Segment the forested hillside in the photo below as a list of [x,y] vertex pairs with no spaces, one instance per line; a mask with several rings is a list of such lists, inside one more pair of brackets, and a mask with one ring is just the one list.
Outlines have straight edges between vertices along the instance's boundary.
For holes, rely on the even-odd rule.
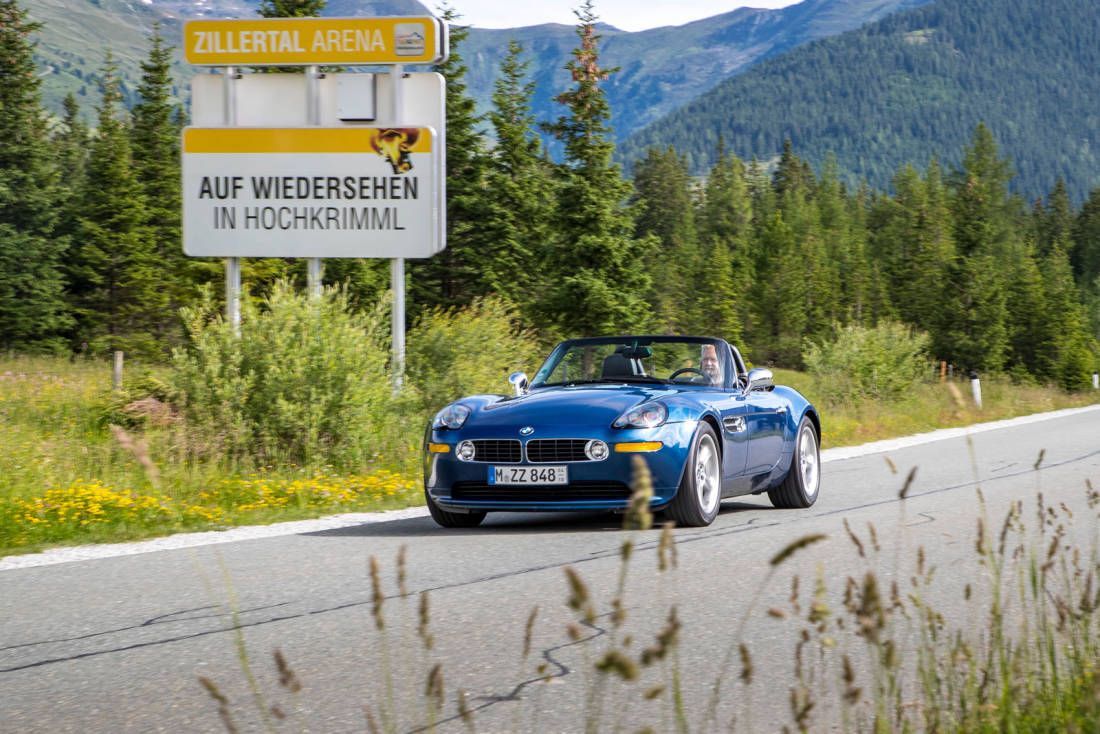
[[[607,64],[623,68],[607,85],[613,133],[620,138],[686,103],[728,77],[760,60],[813,40],[849,30],[903,8],[915,7],[929,0],[805,0],[797,5],[775,10],[745,8],[684,25],[670,12],[669,26],[633,33],[601,26]],[[118,61],[123,102],[133,106],[142,46],[155,20],[162,20],[169,45],[177,45],[184,19],[200,17],[255,17],[261,0],[153,0],[150,4],[137,0],[37,0],[28,8],[32,18],[45,23],[35,59],[43,74],[43,94],[46,106],[60,113],[62,98],[71,91],[82,105],[94,104],[97,97],[97,70],[108,47]],[[556,114],[553,96],[570,80],[565,68],[575,41],[571,26],[546,24],[531,27],[495,30],[471,29],[466,48],[469,92],[482,113],[489,111],[494,82],[510,41],[519,40],[533,62],[531,72],[539,87],[531,103],[537,119],[544,120]],[[333,17],[422,14],[436,10],[417,0],[329,0],[322,14]],[[178,47],[173,57],[177,97],[187,103],[190,77],[199,70],[184,63]]]
[[[680,26],[671,4],[667,26],[631,33],[600,25],[602,53],[609,67],[620,67],[620,73],[611,76],[605,89],[611,112],[610,125],[618,140],[667,114],[726,79],[758,62],[813,40],[834,35],[929,0],[807,0],[775,11],[746,7]],[[554,95],[571,81],[565,68],[575,41],[571,26],[541,25],[524,28],[495,30],[471,29],[465,52],[469,70],[469,90],[482,110],[488,109],[499,62],[507,52],[508,41],[520,41],[532,61],[531,74],[538,87],[531,103],[536,119],[544,120],[556,115]]]
[[[562,145],[561,163],[547,158],[530,105],[536,89],[521,47],[513,43],[502,60],[487,122],[480,121],[466,84],[465,35],[454,33],[451,58],[437,69],[447,78],[447,249],[428,259],[408,261],[410,322],[492,301],[538,340],[635,331],[718,334],[743,347],[754,363],[800,367],[810,345],[828,342],[842,329],[898,322],[929,335],[930,359],[1075,388],[1085,387],[1098,364],[1100,325],[1100,186],[1078,208],[1060,179],[1033,201],[1012,193],[1014,163],[990,128],[976,124],[957,147],[938,148],[927,165],[894,168],[887,187],[847,187],[835,158],[815,170],[795,145],[785,145],[773,170],[716,145],[702,186],[696,183],[682,154],[669,144],[648,149],[631,169],[633,184],[615,162],[606,86],[615,73],[600,59],[601,40],[589,12],[575,30],[570,84],[558,90],[557,116],[543,129]],[[183,257],[180,245],[179,116],[169,93],[173,82],[164,38],[150,37],[133,111],[123,109],[116,65],[104,63],[94,132],[83,124],[71,97],[61,127],[48,128],[30,46],[37,31],[15,0],[0,0],[0,48],[13,71],[0,79],[0,284],[0,349],[105,354],[117,348],[155,360],[186,341],[178,313],[203,301],[203,287],[218,298],[222,276],[221,260]],[[345,286],[358,308],[373,309],[389,285],[385,260],[326,260],[324,281]],[[281,259],[245,259],[242,277],[256,299],[270,292],[279,279],[304,282],[304,263]],[[478,131],[483,123],[492,127],[493,147]]]
[[620,153],[626,161],[638,160],[649,146],[674,144],[687,155],[690,169],[700,174],[713,163],[719,137],[737,155],[767,160],[779,154],[786,139],[817,168],[831,150],[846,181],[865,179],[874,187],[886,187],[897,168],[909,162],[922,168],[936,155],[955,156],[979,122],[990,126],[1018,173],[1012,186],[1028,199],[1047,193],[1061,176],[1072,200],[1080,203],[1100,180],[1100,118],[1095,100],[1100,99],[1100,13],[1095,3],[1076,0],[938,0],[931,4],[896,14],[855,31],[809,44],[767,61],[731,79],[621,144]]

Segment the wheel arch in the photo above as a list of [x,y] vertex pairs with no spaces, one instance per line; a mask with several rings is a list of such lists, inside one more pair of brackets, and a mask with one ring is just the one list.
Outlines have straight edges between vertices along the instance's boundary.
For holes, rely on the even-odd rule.
[[810,419],[816,433],[819,447],[821,446],[822,431],[820,419],[815,410],[811,407],[805,411],[804,416]]
[[701,416],[700,423],[706,422],[714,432],[719,453],[719,459],[724,458],[724,453],[725,443],[722,437],[723,435],[718,419],[713,415],[708,413]]

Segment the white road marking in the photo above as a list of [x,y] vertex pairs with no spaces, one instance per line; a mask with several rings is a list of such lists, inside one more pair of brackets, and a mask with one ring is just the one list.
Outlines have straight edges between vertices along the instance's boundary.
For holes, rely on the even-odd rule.
[[[329,516],[311,520],[293,521],[261,526],[247,526],[215,531],[184,533],[144,541],[57,548],[38,553],[0,558],[0,571],[36,567],[78,561],[101,559],[152,552],[322,531],[365,524],[423,517],[429,515],[426,506],[374,513],[353,513]],[[1083,413],[1100,411],[1100,405],[1092,405],[955,428],[943,429],[901,438],[873,442],[857,446],[821,450],[821,462],[840,461],[980,433],[1036,423]]]

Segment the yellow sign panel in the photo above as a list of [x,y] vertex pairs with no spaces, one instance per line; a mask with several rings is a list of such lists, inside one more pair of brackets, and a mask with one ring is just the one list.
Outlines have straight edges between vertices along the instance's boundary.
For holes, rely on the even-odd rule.
[[281,153],[377,153],[386,157],[391,147],[406,153],[430,153],[432,149],[432,130],[428,128],[349,127],[345,128],[188,128],[184,130],[183,152],[189,154],[219,153],[224,154]]
[[373,18],[307,18],[187,21],[184,27],[184,47],[186,60],[191,64],[214,66],[258,65],[350,65],[436,63],[445,60],[447,53],[447,24],[429,15]]

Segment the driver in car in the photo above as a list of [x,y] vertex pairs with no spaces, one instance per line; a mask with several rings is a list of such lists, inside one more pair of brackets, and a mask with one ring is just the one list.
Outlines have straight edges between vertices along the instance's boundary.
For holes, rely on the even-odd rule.
[[722,384],[722,375],[721,368],[715,346],[711,344],[705,344],[702,346],[701,359],[701,370],[710,380],[712,385],[719,386]]

